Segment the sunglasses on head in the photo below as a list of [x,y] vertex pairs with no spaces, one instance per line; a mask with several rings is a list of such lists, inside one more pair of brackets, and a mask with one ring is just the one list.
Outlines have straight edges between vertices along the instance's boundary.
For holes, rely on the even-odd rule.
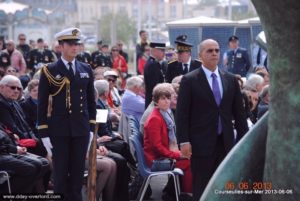
[[5,85],[8,87],[12,90],[16,90],[16,88],[19,92],[20,91],[23,89],[21,87],[15,86]]
[[209,49],[205,52],[209,53],[213,53],[214,52],[219,53],[220,49],[216,48],[214,49]]

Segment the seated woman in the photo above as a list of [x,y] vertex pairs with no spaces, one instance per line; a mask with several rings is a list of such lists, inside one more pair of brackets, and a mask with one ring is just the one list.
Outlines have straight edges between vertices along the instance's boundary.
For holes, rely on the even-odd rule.
[[38,92],[39,80],[35,79],[33,79],[28,83],[27,90],[28,88],[29,97],[25,98],[25,100],[21,102],[20,103],[25,115],[25,119],[27,122],[32,131],[36,134],[38,133],[37,128],[37,104],[38,104],[37,100],[38,96]]
[[152,167],[153,160],[157,159],[166,158],[176,159],[175,167],[182,169],[184,173],[182,180],[182,186],[183,192],[188,193],[192,193],[192,176],[190,168],[190,160],[184,158],[181,152],[178,148],[177,142],[175,134],[175,126],[174,121],[171,116],[170,104],[171,102],[171,92],[167,86],[167,82],[156,86],[153,91],[153,100],[155,105],[154,109],[148,118],[145,124],[144,129],[144,153],[146,161],[149,167]]

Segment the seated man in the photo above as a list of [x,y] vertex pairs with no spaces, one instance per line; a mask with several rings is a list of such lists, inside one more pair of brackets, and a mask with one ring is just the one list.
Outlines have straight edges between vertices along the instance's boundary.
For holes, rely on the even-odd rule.
[[5,127],[18,136],[20,140],[19,143],[27,147],[29,152],[40,156],[47,157],[47,152],[41,141],[35,135],[29,126],[25,119],[25,116],[23,111],[17,100],[20,95],[22,88],[21,82],[16,76],[10,75],[5,75],[0,82],[0,121]]
[[[108,149],[116,153],[118,153],[122,155],[127,161],[129,163],[134,167],[135,167],[136,163],[131,154],[129,149],[129,145],[123,140],[121,135],[118,133],[112,131],[112,124],[110,118],[108,117],[106,123],[101,123],[99,124],[98,135],[99,137],[97,141]],[[109,85],[107,81],[103,80],[97,80],[94,84],[99,96],[97,101],[96,104],[97,109],[106,109],[108,108],[106,103],[107,97],[108,92],[109,94]]]
[[124,95],[123,93],[122,102],[122,112],[126,115],[131,115],[135,117],[139,122],[143,114],[145,106],[145,100],[140,94],[144,86],[143,80],[139,77],[138,76],[134,76],[130,78],[129,78],[126,83],[126,89]]
[[[15,137],[12,133],[8,133],[4,126],[0,124],[0,171],[7,171],[10,176],[11,189],[12,193],[34,193],[32,192],[40,193],[44,193],[45,190],[41,182],[43,177],[45,173],[49,171],[49,165],[48,161],[44,158],[28,153],[26,148],[18,146],[15,141]],[[4,188],[6,187],[0,185],[0,194],[9,192]]]

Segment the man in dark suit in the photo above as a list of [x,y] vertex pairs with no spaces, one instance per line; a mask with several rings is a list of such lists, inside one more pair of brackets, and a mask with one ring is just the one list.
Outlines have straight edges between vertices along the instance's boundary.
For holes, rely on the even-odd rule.
[[198,60],[192,60],[191,57],[191,50],[193,46],[193,45],[187,42],[187,36],[185,35],[181,35],[177,37],[175,41],[176,47],[178,54],[178,60],[172,61],[168,64],[168,66],[166,74],[166,81],[170,83],[171,83],[174,77],[181,75],[185,75],[185,74],[194,70],[200,67],[201,67],[201,62]]
[[231,36],[229,39],[230,47],[232,47],[232,49],[227,52],[227,60],[228,58],[227,66],[227,70],[232,73],[241,75],[242,77],[246,77],[247,74],[251,68],[251,64],[247,50],[239,47],[239,38],[236,36]]
[[152,93],[153,89],[156,85],[156,84],[165,82],[165,77],[167,66],[166,62],[163,60],[165,55],[165,50],[166,46],[165,43],[151,42],[150,45],[151,51],[150,56],[147,61],[145,65],[144,72],[145,92],[145,107],[146,109],[151,102],[152,100]]
[[[56,39],[58,40],[62,50],[62,57],[56,62],[47,65],[42,68],[38,96],[38,126],[39,134],[48,149],[53,145],[53,150],[54,188],[54,193],[59,193],[64,195],[64,200],[82,201],[81,190],[83,182],[83,176],[86,156],[90,133],[94,131],[96,111],[96,106],[94,93],[93,74],[91,67],[87,64],[77,61],[75,58],[78,52],[78,42],[80,38],[80,30],[76,28],[69,28],[60,32],[55,35]],[[48,102],[49,96],[52,96],[51,115],[47,118]],[[51,144],[49,141],[50,136]]]
[[[186,157],[191,158],[193,179],[193,200],[198,201],[206,186],[209,180],[220,163],[237,141],[239,141],[248,130],[246,119],[246,115],[243,108],[242,96],[240,90],[238,82],[234,75],[219,70],[217,65],[220,58],[220,51],[218,43],[215,40],[209,39],[200,43],[200,58],[202,62],[202,67],[187,74],[183,77],[180,87],[177,105],[176,116],[177,136],[181,151]],[[237,135],[236,140],[234,136],[233,128],[237,129]],[[231,123],[234,119],[235,124]]]

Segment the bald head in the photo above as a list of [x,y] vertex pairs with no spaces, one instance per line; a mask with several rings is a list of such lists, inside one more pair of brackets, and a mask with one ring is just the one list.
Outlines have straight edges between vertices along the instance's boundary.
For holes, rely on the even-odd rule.
[[199,46],[199,57],[203,65],[203,66],[212,71],[214,71],[216,68],[220,58],[220,48],[218,42],[212,39],[207,39],[203,41],[202,41]]

